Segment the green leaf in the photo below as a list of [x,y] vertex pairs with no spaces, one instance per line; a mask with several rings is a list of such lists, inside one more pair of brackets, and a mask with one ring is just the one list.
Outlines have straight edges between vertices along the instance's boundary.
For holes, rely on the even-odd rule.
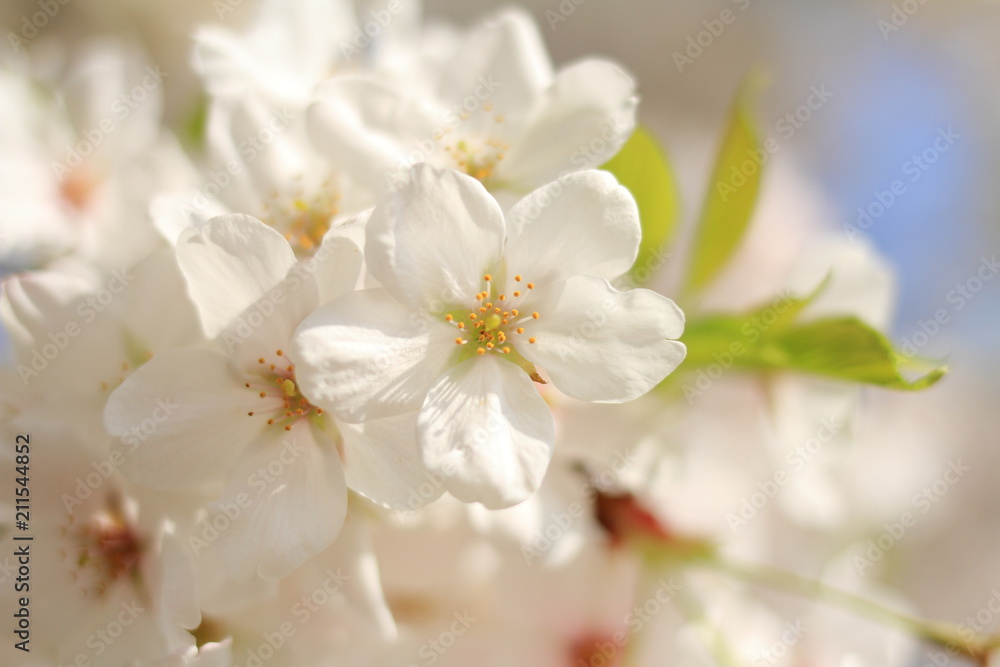
[[668,158],[652,134],[640,125],[618,153],[601,168],[614,174],[620,183],[630,190],[637,202],[642,229],[642,238],[637,258],[629,274],[634,284],[646,283],[662,264],[675,232],[679,215],[679,198],[675,180]]
[[791,367],[801,371],[888,388],[904,390],[918,390],[934,385],[948,370],[943,366],[934,367],[924,375],[911,379],[905,378],[902,372],[917,365],[894,349],[891,343],[881,334],[854,317],[824,319],[796,326],[779,335],[776,344],[787,353]]
[[781,297],[768,305],[740,315],[719,315],[700,318],[688,323],[682,340],[688,349],[685,365],[688,371],[715,364],[725,370],[731,367],[761,370],[789,370],[899,390],[918,390],[934,385],[947,371],[946,367],[918,359],[911,359],[896,350],[887,338],[854,316],[830,317],[804,323],[794,322],[798,313],[815,295],[802,299]]
[[753,116],[752,107],[760,84],[755,77],[744,82],[731,110],[727,129],[714,166],[695,236],[685,291],[689,294],[699,291],[708,285],[726,265],[739,246],[749,225],[758,198],[763,168],[769,155],[761,141]]

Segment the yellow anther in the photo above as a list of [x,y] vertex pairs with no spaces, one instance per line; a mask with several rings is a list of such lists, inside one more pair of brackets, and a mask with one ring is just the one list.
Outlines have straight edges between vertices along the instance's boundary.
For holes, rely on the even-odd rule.
[[445,321],[450,322],[454,320],[453,315],[449,314],[448,313],[445,317]]
[[523,334],[525,330],[524,329],[523,327],[520,327],[516,329],[516,332],[519,334]]
[[519,282],[522,280],[522,276],[520,275],[515,275],[514,277],[515,281]]
[[528,341],[530,344],[534,344],[536,342],[536,338],[532,337],[529,337]]
[[537,312],[533,312],[532,314],[532,318],[535,319],[539,319],[539,313]]
[[487,282],[492,280],[492,276],[489,274],[487,274],[483,276],[484,281],[488,281]]
[[533,289],[534,287],[534,283],[528,282],[527,285],[528,289]]
[[477,354],[481,355],[485,354],[486,350],[483,348],[481,347],[477,349]]
[[514,291],[513,294],[514,297],[520,297],[521,293],[520,291]]
[[461,344],[463,343],[463,339],[461,338],[456,338],[455,341],[456,344]]
[[510,354],[511,350],[511,348],[509,347],[504,347],[503,346],[502,351],[504,354]]

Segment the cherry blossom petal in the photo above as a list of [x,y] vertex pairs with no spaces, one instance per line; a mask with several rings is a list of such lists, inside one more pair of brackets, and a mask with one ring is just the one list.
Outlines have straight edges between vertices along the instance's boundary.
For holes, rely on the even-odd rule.
[[419,164],[409,171],[397,188],[383,197],[373,211],[367,230],[366,257],[370,271],[390,293],[403,303],[431,312],[443,312],[449,305],[470,301],[484,288],[484,276],[497,264],[503,247],[504,221],[500,207],[477,180],[456,172]]
[[536,339],[536,343],[519,345],[518,350],[528,360],[543,367],[557,388],[570,396],[587,401],[618,403],[634,399],[649,391],[680,364],[686,353],[685,345],[675,340],[683,333],[684,315],[670,299],[646,289],[638,289],[622,292],[615,289],[605,280],[592,276],[576,276],[555,287],[539,308],[540,319],[527,321],[523,336]]
[[298,383],[311,402],[332,412],[345,421],[356,423],[379,417],[397,415],[418,409],[431,385],[444,370],[455,349],[453,329],[442,322],[428,321],[424,316],[400,304],[385,289],[377,288],[346,294],[321,308],[302,323],[293,340],[292,349]]
[[418,436],[423,460],[428,469],[442,475],[447,490],[463,502],[479,502],[491,509],[507,507],[523,501],[536,490],[545,474],[552,453],[554,438],[553,421],[547,405],[520,367],[490,355],[467,360],[449,371],[432,387],[418,417]]
[[617,153],[634,129],[637,103],[635,81],[623,70],[612,62],[596,59],[587,59],[560,70],[555,81],[524,125],[498,169],[497,180],[514,189],[528,190],[571,170],[598,168]]
[[230,521],[228,528],[220,534],[219,547],[226,560],[231,563],[233,579],[244,580],[257,576],[271,580],[279,579],[289,574],[306,560],[331,545],[339,533],[347,511],[347,490],[338,454],[332,443],[318,443],[310,424],[302,423],[289,431],[277,427],[268,430],[248,447],[229,477],[225,496],[210,509],[210,517],[226,513]]
[[190,228],[183,233],[177,244],[178,262],[188,283],[189,291],[199,310],[205,334],[213,339],[237,316],[285,278],[288,270],[297,262],[292,249],[279,233],[250,216],[233,214],[213,218],[200,230]]
[[637,207],[634,198],[609,172],[591,170],[568,175],[535,191],[516,204],[508,214],[508,238],[504,253],[508,272],[524,275],[526,281],[533,281],[540,286],[576,274],[588,274],[610,279],[620,276],[630,268],[636,258],[641,234]]
[[398,416],[370,420],[361,425],[344,423],[338,424],[343,438],[344,466],[348,487],[382,506],[403,510],[415,510],[436,500],[444,491],[441,481],[424,468],[416,443],[416,411]]
[[248,416],[247,412],[265,401],[245,388],[241,380],[233,374],[227,355],[217,350],[191,348],[170,350],[158,354],[126,379],[109,397],[104,414],[105,426],[111,435],[120,438],[124,461],[121,468],[132,479],[152,488],[179,488],[200,486],[225,474],[240,452],[261,430],[261,421]]

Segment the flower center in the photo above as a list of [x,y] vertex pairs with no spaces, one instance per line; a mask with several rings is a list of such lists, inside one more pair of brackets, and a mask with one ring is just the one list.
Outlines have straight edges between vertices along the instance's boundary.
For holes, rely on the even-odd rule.
[[64,529],[72,544],[65,557],[72,557],[72,579],[82,584],[85,596],[92,592],[102,598],[110,587],[120,580],[129,580],[138,585],[141,573],[139,568],[144,550],[144,544],[132,521],[126,516],[120,497],[112,496],[108,501],[106,508],[92,515],[86,523],[75,523],[75,515],[70,515],[69,526]]
[[260,399],[267,399],[265,408],[247,412],[250,417],[260,416],[267,417],[266,422],[268,426],[275,425],[283,426],[286,431],[290,431],[293,425],[302,419],[323,415],[323,410],[312,405],[300,392],[295,380],[294,365],[284,355],[281,349],[275,351],[276,359],[270,361],[264,357],[257,359],[262,371],[256,376],[258,381],[245,383],[245,387],[257,393]]
[[[454,339],[457,346],[468,346],[479,356],[491,352],[508,355],[514,352],[513,343],[526,332],[523,323],[540,318],[538,311],[523,312],[517,308],[524,296],[536,286],[533,282],[524,282],[522,275],[514,275],[515,289],[509,294],[496,292],[492,275],[483,275],[484,289],[476,295],[472,309],[456,309],[445,314],[443,319],[457,328],[459,335]],[[526,339],[529,344],[535,344],[536,338],[532,336]]]
[[86,163],[75,168],[64,176],[59,183],[59,193],[63,202],[75,211],[83,211],[92,201],[100,183],[99,176],[92,167]]
[[504,158],[505,151],[509,150],[509,144],[500,140],[492,138],[470,138],[459,140],[452,144],[446,144],[444,148],[458,170],[484,183],[492,178],[498,165]]
[[311,256],[321,243],[323,238],[331,226],[332,220],[339,212],[340,193],[330,179],[326,179],[310,192],[301,184],[290,194],[273,193],[269,199],[264,202],[264,208],[261,220],[281,233],[290,244],[298,256]]
[[[436,137],[442,143],[445,152],[452,162],[451,166],[485,183],[492,178],[498,165],[503,159],[510,146],[507,142],[493,136],[491,132],[466,131],[460,138],[450,135],[454,128],[449,127]],[[494,113],[492,104],[488,102],[470,112],[463,109],[457,116],[463,123],[471,119],[473,113],[477,114],[474,125],[483,128],[494,124],[498,126],[504,124],[505,118],[502,114]]]

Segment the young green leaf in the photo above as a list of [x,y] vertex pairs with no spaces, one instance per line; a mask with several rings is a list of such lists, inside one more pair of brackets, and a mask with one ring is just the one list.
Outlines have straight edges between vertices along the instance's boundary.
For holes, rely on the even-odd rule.
[[752,108],[758,84],[749,78],[742,87],[735,100],[729,117],[728,126],[717,157],[694,239],[686,286],[687,294],[698,292],[709,284],[725,266],[737,249],[749,225],[759,192],[763,167],[769,155],[762,143],[753,118]]
[[687,346],[686,368],[690,370],[717,364],[726,369],[733,367],[761,370],[788,370],[900,390],[919,390],[933,385],[947,372],[946,367],[908,358],[896,350],[886,338],[856,317],[830,317],[804,323],[794,321],[800,311],[816,293],[805,299],[782,299],[747,313],[735,315],[717,315],[694,319],[688,323],[682,340]]
[[664,256],[674,235],[679,214],[679,199],[674,175],[667,157],[655,138],[649,131],[639,126],[619,152],[601,168],[613,173],[621,184],[628,188],[635,198],[639,209],[642,235],[638,256],[630,272],[632,282],[638,284],[646,283],[663,262]]

